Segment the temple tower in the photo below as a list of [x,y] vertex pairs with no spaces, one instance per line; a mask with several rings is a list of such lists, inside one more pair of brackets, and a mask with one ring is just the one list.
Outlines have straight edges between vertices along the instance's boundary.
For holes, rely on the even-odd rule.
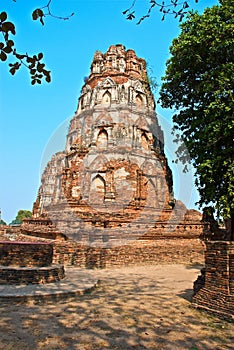
[[33,210],[34,219],[47,217],[66,235],[82,242],[106,244],[119,240],[135,239],[146,232],[157,221],[168,221],[172,214],[175,202],[173,192],[172,174],[167,162],[164,152],[164,137],[156,115],[154,98],[150,88],[149,79],[147,73],[145,60],[137,57],[132,49],[128,50],[122,45],[111,45],[106,53],[95,52],[89,76],[86,80],[79,97],[77,110],[71,120],[67,137],[65,150],[54,155],[43,173],[41,186]]

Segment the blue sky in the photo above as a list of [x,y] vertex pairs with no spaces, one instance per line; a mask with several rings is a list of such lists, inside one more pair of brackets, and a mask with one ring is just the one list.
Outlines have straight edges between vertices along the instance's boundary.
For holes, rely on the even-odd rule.
[[[44,61],[52,72],[52,84],[44,83],[40,86],[31,86],[27,70],[23,68],[13,77],[9,74],[7,64],[0,62],[0,115],[1,119],[0,136],[1,163],[0,184],[0,205],[3,220],[9,222],[14,219],[19,209],[31,210],[36,197],[40,182],[41,170],[52,154],[64,148],[65,138],[69,120],[75,112],[84,77],[89,75],[89,68],[95,51],[100,50],[105,53],[110,45],[121,43],[128,49],[133,48],[139,57],[145,58],[152,70],[159,85],[161,77],[165,71],[165,64],[169,56],[169,47],[173,38],[179,34],[179,23],[170,16],[166,17],[165,21],[161,21],[161,13],[156,8],[151,17],[138,26],[133,22],[127,21],[121,13],[130,6],[132,0],[73,0],[69,1],[53,0],[52,9],[54,14],[64,16],[74,12],[74,16],[69,21],[62,21],[47,17],[44,28],[39,22],[32,21],[31,14],[33,10],[46,4],[47,0],[39,1],[18,0],[14,2],[10,0],[2,0],[0,10],[8,12],[9,20],[15,22],[17,34],[14,39],[19,52],[31,54],[44,52]],[[198,198],[197,194],[192,185],[193,179],[190,173],[185,180],[181,172],[181,168],[173,167],[171,160],[173,156],[170,132],[172,112],[161,108],[157,105],[157,111],[160,116],[159,120],[164,129],[166,141],[166,152],[174,174],[175,182],[175,194],[178,199],[182,199],[189,207],[193,207]],[[214,5],[218,1],[206,0],[199,0],[199,4],[195,5],[195,1],[190,0],[192,7],[200,12],[206,7]],[[148,0],[137,0],[136,14],[140,16],[146,13]],[[188,178],[188,188],[184,185]],[[9,63],[15,60],[9,59]]]

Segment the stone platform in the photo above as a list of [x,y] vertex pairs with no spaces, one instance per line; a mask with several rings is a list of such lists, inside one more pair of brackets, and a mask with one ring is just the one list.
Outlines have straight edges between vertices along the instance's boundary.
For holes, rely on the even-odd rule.
[[94,275],[94,271],[88,271],[84,269],[74,268],[66,268],[66,276],[63,280],[53,283],[46,284],[14,285],[0,285],[0,302],[17,302],[21,303],[28,302],[40,302],[55,301],[73,298],[77,296],[82,294],[89,293],[96,288],[100,280]]

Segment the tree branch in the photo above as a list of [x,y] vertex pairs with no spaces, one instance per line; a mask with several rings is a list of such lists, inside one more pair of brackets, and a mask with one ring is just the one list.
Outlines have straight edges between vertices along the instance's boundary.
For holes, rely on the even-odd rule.
[[23,65],[28,69],[31,77],[31,85],[37,84],[41,84],[43,78],[50,83],[51,79],[50,71],[45,69],[45,64],[41,62],[43,56],[42,52],[37,55],[30,56],[26,53],[27,54],[21,54],[16,50],[14,41],[8,37],[16,34],[15,25],[11,22],[7,21],[7,12],[0,12],[0,32],[3,36],[3,40],[0,44],[0,60],[4,62],[7,60],[9,55],[11,55],[16,58],[17,61],[14,63],[9,63],[9,71],[13,76],[20,68]]
[[[48,16],[61,20],[67,20],[74,16],[74,12],[67,16],[58,16],[53,14],[51,10],[51,8],[52,0],[49,0],[47,4],[40,8],[35,9],[32,14],[33,21],[34,20],[38,20],[40,21],[42,25],[44,25],[44,21],[43,18],[47,16]],[[46,13],[44,10],[44,9],[47,11]]]
[[[162,12],[162,20],[164,20],[166,15],[172,15],[176,18],[179,18],[179,21],[183,21],[182,20],[186,14],[189,7],[189,1],[170,0],[170,3],[165,3],[165,1],[159,2],[158,2],[154,0],[149,0],[149,5],[150,5],[146,14],[141,17],[140,18],[136,24],[140,24],[145,19],[150,17],[152,11],[155,7],[159,7],[159,11]],[[131,20],[135,19],[135,11],[134,9],[136,5],[137,0],[133,0],[132,4],[131,5],[127,10],[123,11],[123,14],[127,16],[126,17],[127,20]],[[195,0],[196,4],[199,0]]]

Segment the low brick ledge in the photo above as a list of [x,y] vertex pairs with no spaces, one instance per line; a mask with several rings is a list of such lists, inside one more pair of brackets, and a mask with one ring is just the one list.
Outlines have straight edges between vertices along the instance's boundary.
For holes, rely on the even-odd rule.
[[65,277],[64,265],[56,264],[58,265],[54,265],[42,267],[24,267],[2,266],[0,264],[0,285],[11,285],[32,284],[40,284],[51,283],[59,281]]

